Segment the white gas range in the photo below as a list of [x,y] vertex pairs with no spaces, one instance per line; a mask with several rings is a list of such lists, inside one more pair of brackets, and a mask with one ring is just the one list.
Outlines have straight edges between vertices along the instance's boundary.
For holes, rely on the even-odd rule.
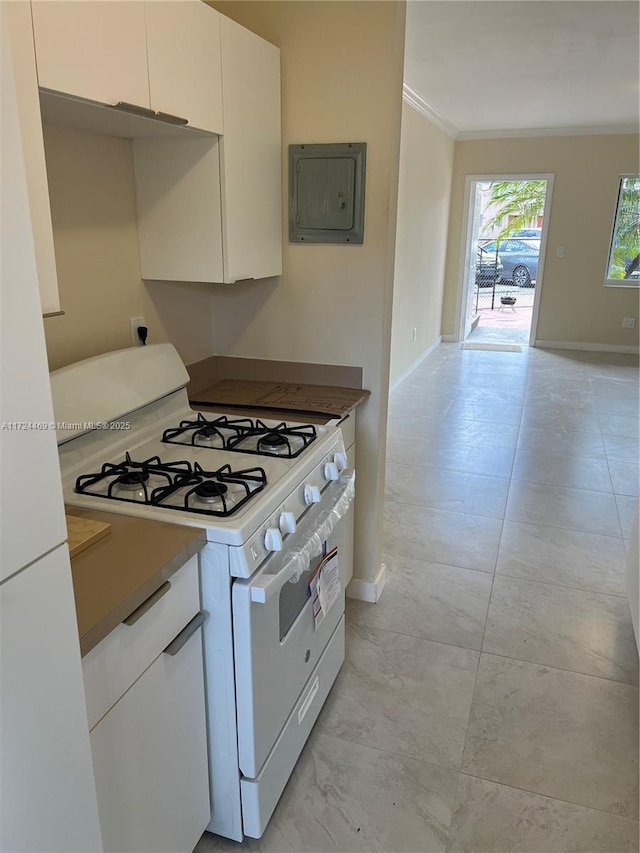
[[[344,659],[344,592],[352,573],[347,517],[354,494],[355,472],[348,470],[342,437],[338,426],[317,426],[193,412],[184,389],[189,377],[173,346],[163,344],[109,353],[51,373],[65,503],[204,528],[208,542],[199,557],[202,607],[210,616],[204,627],[204,641],[212,815],[209,830],[236,840],[261,837]],[[333,602],[320,614],[309,587],[317,568],[337,547],[340,589],[336,597],[336,567],[333,559]]]

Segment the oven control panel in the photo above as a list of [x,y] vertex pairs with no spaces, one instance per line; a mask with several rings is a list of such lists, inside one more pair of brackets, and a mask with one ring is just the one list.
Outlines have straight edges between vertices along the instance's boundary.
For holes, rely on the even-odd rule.
[[334,447],[312,471],[308,473],[278,508],[254,533],[242,547],[230,547],[230,564],[232,576],[249,578],[271,553],[286,550],[288,537],[295,533],[298,523],[307,510],[322,501],[323,493],[330,484],[338,479],[341,471],[346,468],[346,457],[340,444],[338,453]]

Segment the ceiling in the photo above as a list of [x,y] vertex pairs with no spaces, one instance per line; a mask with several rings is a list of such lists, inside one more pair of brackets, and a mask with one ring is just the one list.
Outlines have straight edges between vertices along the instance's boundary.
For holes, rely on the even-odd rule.
[[460,0],[409,0],[407,7],[405,61],[405,97],[456,138],[510,136],[577,131],[617,132],[638,128],[640,95],[639,76],[639,3],[632,0]]

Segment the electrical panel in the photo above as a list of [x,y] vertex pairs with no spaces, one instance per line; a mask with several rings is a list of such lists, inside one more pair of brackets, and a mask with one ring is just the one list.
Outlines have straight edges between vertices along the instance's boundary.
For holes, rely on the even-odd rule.
[[289,145],[289,242],[362,244],[364,237],[364,209],[366,154],[366,143],[337,143],[333,144]]

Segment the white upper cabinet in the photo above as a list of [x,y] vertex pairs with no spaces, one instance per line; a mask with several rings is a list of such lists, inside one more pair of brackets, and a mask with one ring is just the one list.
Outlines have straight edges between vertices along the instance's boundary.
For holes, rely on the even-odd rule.
[[[33,0],[34,39],[43,117],[50,122],[133,138],[142,278],[152,280],[225,283],[276,276],[282,273],[282,226],[280,49],[198,0]],[[144,109],[137,114],[103,107],[121,102]]]
[[32,6],[39,86],[43,89],[103,104],[114,105],[120,102],[157,113],[171,123],[171,117],[182,120],[175,123],[219,134],[223,131],[220,49],[220,14],[199,0],[82,0],[34,0]]
[[224,129],[219,141],[138,139],[133,142],[138,209],[141,271],[143,279],[221,283],[278,276],[282,271],[280,49],[225,17],[220,15],[220,40],[222,55],[222,98]]
[[134,0],[91,0],[87,2],[76,2],[72,0],[34,0],[32,7],[39,87],[106,104],[125,102],[145,108],[150,107],[146,46],[145,3]]
[[[0,8],[2,47],[0,54],[0,160],[2,164],[2,197],[0,207],[0,233],[2,237],[0,264],[0,454],[2,473],[0,480],[0,502],[2,517],[2,535],[0,539],[0,582],[66,540],[66,530],[55,432],[48,428],[53,418],[53,412],[38,284],[38,268],[31,221],[31,207],[23,148],[21,120],[12,58],[16,45],[10,45],[6,34],[13,32],[13,25],[5,26],[14,6],[19,7],[20,3],[1,3]],[[38,482],[38,498],[34,507],[33,480]]]
[[281,275],[282,271],[281,156],[281,117],[280,52],[278,48],[228,18],[221,16],[221,37],[223,80],[224,133],[221,143],[224,282]]
[[42,314],[59,313],[60,306],[51,214],[39,99],[32,25],[31,9],[28,3],[20,2],[3,3],[4,14],[3,21],[7,28],[17,105],[17,111],[29,202]]
[[142,279],[211,283],[223,281],[222,232],[220,202],[219,140],[215,137],[211,139],[136,139],[133,144],[141,272]]
[[178,2],[160,2],[153,0],[145,4],[150,97],[151,108],[155,111],[187,119],[190,126],[218,134],[223,134],[222,90],[220,54],[220,14],[199,0],[182,0]]

